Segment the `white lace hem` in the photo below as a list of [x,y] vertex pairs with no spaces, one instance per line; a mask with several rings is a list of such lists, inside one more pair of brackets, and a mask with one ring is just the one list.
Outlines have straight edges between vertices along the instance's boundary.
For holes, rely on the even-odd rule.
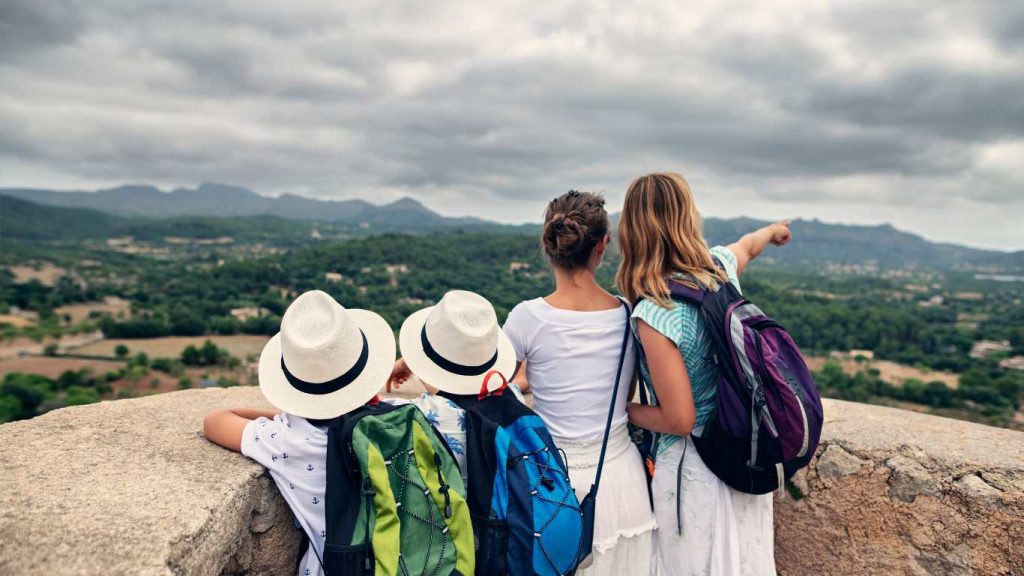
[[605,554],[609,552],[617,546],[620,540],[632,538],[657,530],[658,526],[656,521],[652,520],[646,524],[629,529],[620,529],[611,538],[606,538],[600,542],[595,542],[593,546],[593,551],[598,554]]

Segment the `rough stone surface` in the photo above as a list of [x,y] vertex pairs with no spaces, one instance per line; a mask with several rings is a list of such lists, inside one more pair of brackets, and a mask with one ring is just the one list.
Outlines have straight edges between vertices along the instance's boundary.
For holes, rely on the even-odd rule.
[[825,425],[817,456],[800,479],[801,500],[787,497],[776,505],[776,558],[779,572],[782,576],[873,574],[902,575],[1024,575],[1024,448],[1023,433],[894,409],[825,399]]
[[62,409],[34,419],[0,426],[3,468],[0,477],[0,575],[116,574],[146,575],[293,574],[296,564],[300,535],[292,526],[292,515],[263,468],[241,456],[213,445],[202,436],[202,418],[208,411],[235,406],[269,407],[256,387],[189,391]]
[[[189,391],[59,410],[32,420],[0,426],[3,467],[0,471],[0,575],[71,574],[148,575],[293,574],[300,540],[286,505],[260,466],[206,441],[201,435],[201,418],[211,410],[236,406],[267,406],[257,388],[233,388]],[[1024,563],[1024,434],[887,408],[825,400],[826,422],[818,459],[794,480],[802,499],[787,498],[776,504],[776,557],[780,575],[943,574],[1023,575]]]
[[[828,445],[818,458],[817,470],[819,477],[824,480],[834,480],[838,478],[859,472],[865,461],[860,459],[846,451],[838,444]],[[806,486],[806,479],[804,482]]]
[[941,493],[936,478],[917,461],[905,456],[900,455],[889,459],[885,464],[893,471],[890,483],[890,496],[905,502],[914,502],[918,494],[926,494],[936,496]]

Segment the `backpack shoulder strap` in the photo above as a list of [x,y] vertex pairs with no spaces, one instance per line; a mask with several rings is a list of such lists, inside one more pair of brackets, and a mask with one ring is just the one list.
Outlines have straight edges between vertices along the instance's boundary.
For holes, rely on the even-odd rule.
[[706,290],[689,286],[685,283],[675,280],[669,280],[668,284],[670,289],[670,295],[672,299],[684,301],[699,307],[703,305],[706,294]]
[[[684,301],[699,307],[703,306],[709,292],[707,288],[701,288],[699,283],[693,282],[696,287],[688,285],[687,283],[674,279],[669,279],[668,283],[670,290],[670,297],[675,300],[679,300]],[[727,270],[720,258],[712,254],[712,258],[714,265],[723,271]]]
[[616,404],[618,390],[620,385],[626,352],[631,335],[630,316],[630,308],[627,302],[623,298],[618,298],[622,305],[625,315],[625,326],[623,334],[615,381],[607,418],[603,439],[594,482],[590,493],[596,497],[600,482],[612,423]]

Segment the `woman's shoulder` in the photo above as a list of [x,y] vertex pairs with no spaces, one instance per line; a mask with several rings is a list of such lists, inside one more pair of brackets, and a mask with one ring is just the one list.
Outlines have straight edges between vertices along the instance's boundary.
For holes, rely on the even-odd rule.
[[641,319],[653,326],[657,323],[676,321],[686,308],[688,304],[675,301],[669,301],[670,306],[666,307],[654,300],[645,298],[634,304],[631,317]]
[[725,271],[730,281],[735,285],[738,290],[740,287],[738,272],[738,261],[734,252],[728,247],[719,245],[710,249],[712,256],[718,259]]
[[507,316],[506,325],[510,322],[514,323],[524,322],[528,322],[540,319],[541,313],[541,307],[537,304],[543,304],[543,298],[538,297],[533,299],[521,301],[515,306],[512,309]]

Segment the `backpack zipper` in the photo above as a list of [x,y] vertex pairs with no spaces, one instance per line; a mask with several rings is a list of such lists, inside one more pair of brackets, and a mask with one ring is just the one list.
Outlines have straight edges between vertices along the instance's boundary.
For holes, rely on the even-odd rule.
[[799,396],[794,393],[796,397],[802,419],[803,427],[803,438],[801,448],[796,457],[799,458],[805,456],[809,446],[809,426],[808,421],[803,403]]
[[[809,425],[804,406],[802,401],[792,384],[787,381],[787,385],[791,387],[795,398],[797,402],[801,417],[802,430],[803,434],[801,448],[795,457],[803,457],[807,452],[809,445]],[[758,333],[757,344],[757,350],[762,372],[769,375],[764,357],[760,333]]]
[[[371,546],[371,533],[370,529],[371,509],[376,492],[375,492],[371,478],[367,476],[363,480],[363,485],[362,494],[365,499],[365,528],[364,545],[368,547]],[[364,573],[371,573],[373,568],[373,559],[367,554],[364,563]]]
[[440,455],[435,452],[434,458],[439,486],[439,490],[443,495],[445,503],[444,513],[444,517],[449,520],[452,516],[452,507],[449,492],[450,486],[445,482],[441,472],[442,462]]

